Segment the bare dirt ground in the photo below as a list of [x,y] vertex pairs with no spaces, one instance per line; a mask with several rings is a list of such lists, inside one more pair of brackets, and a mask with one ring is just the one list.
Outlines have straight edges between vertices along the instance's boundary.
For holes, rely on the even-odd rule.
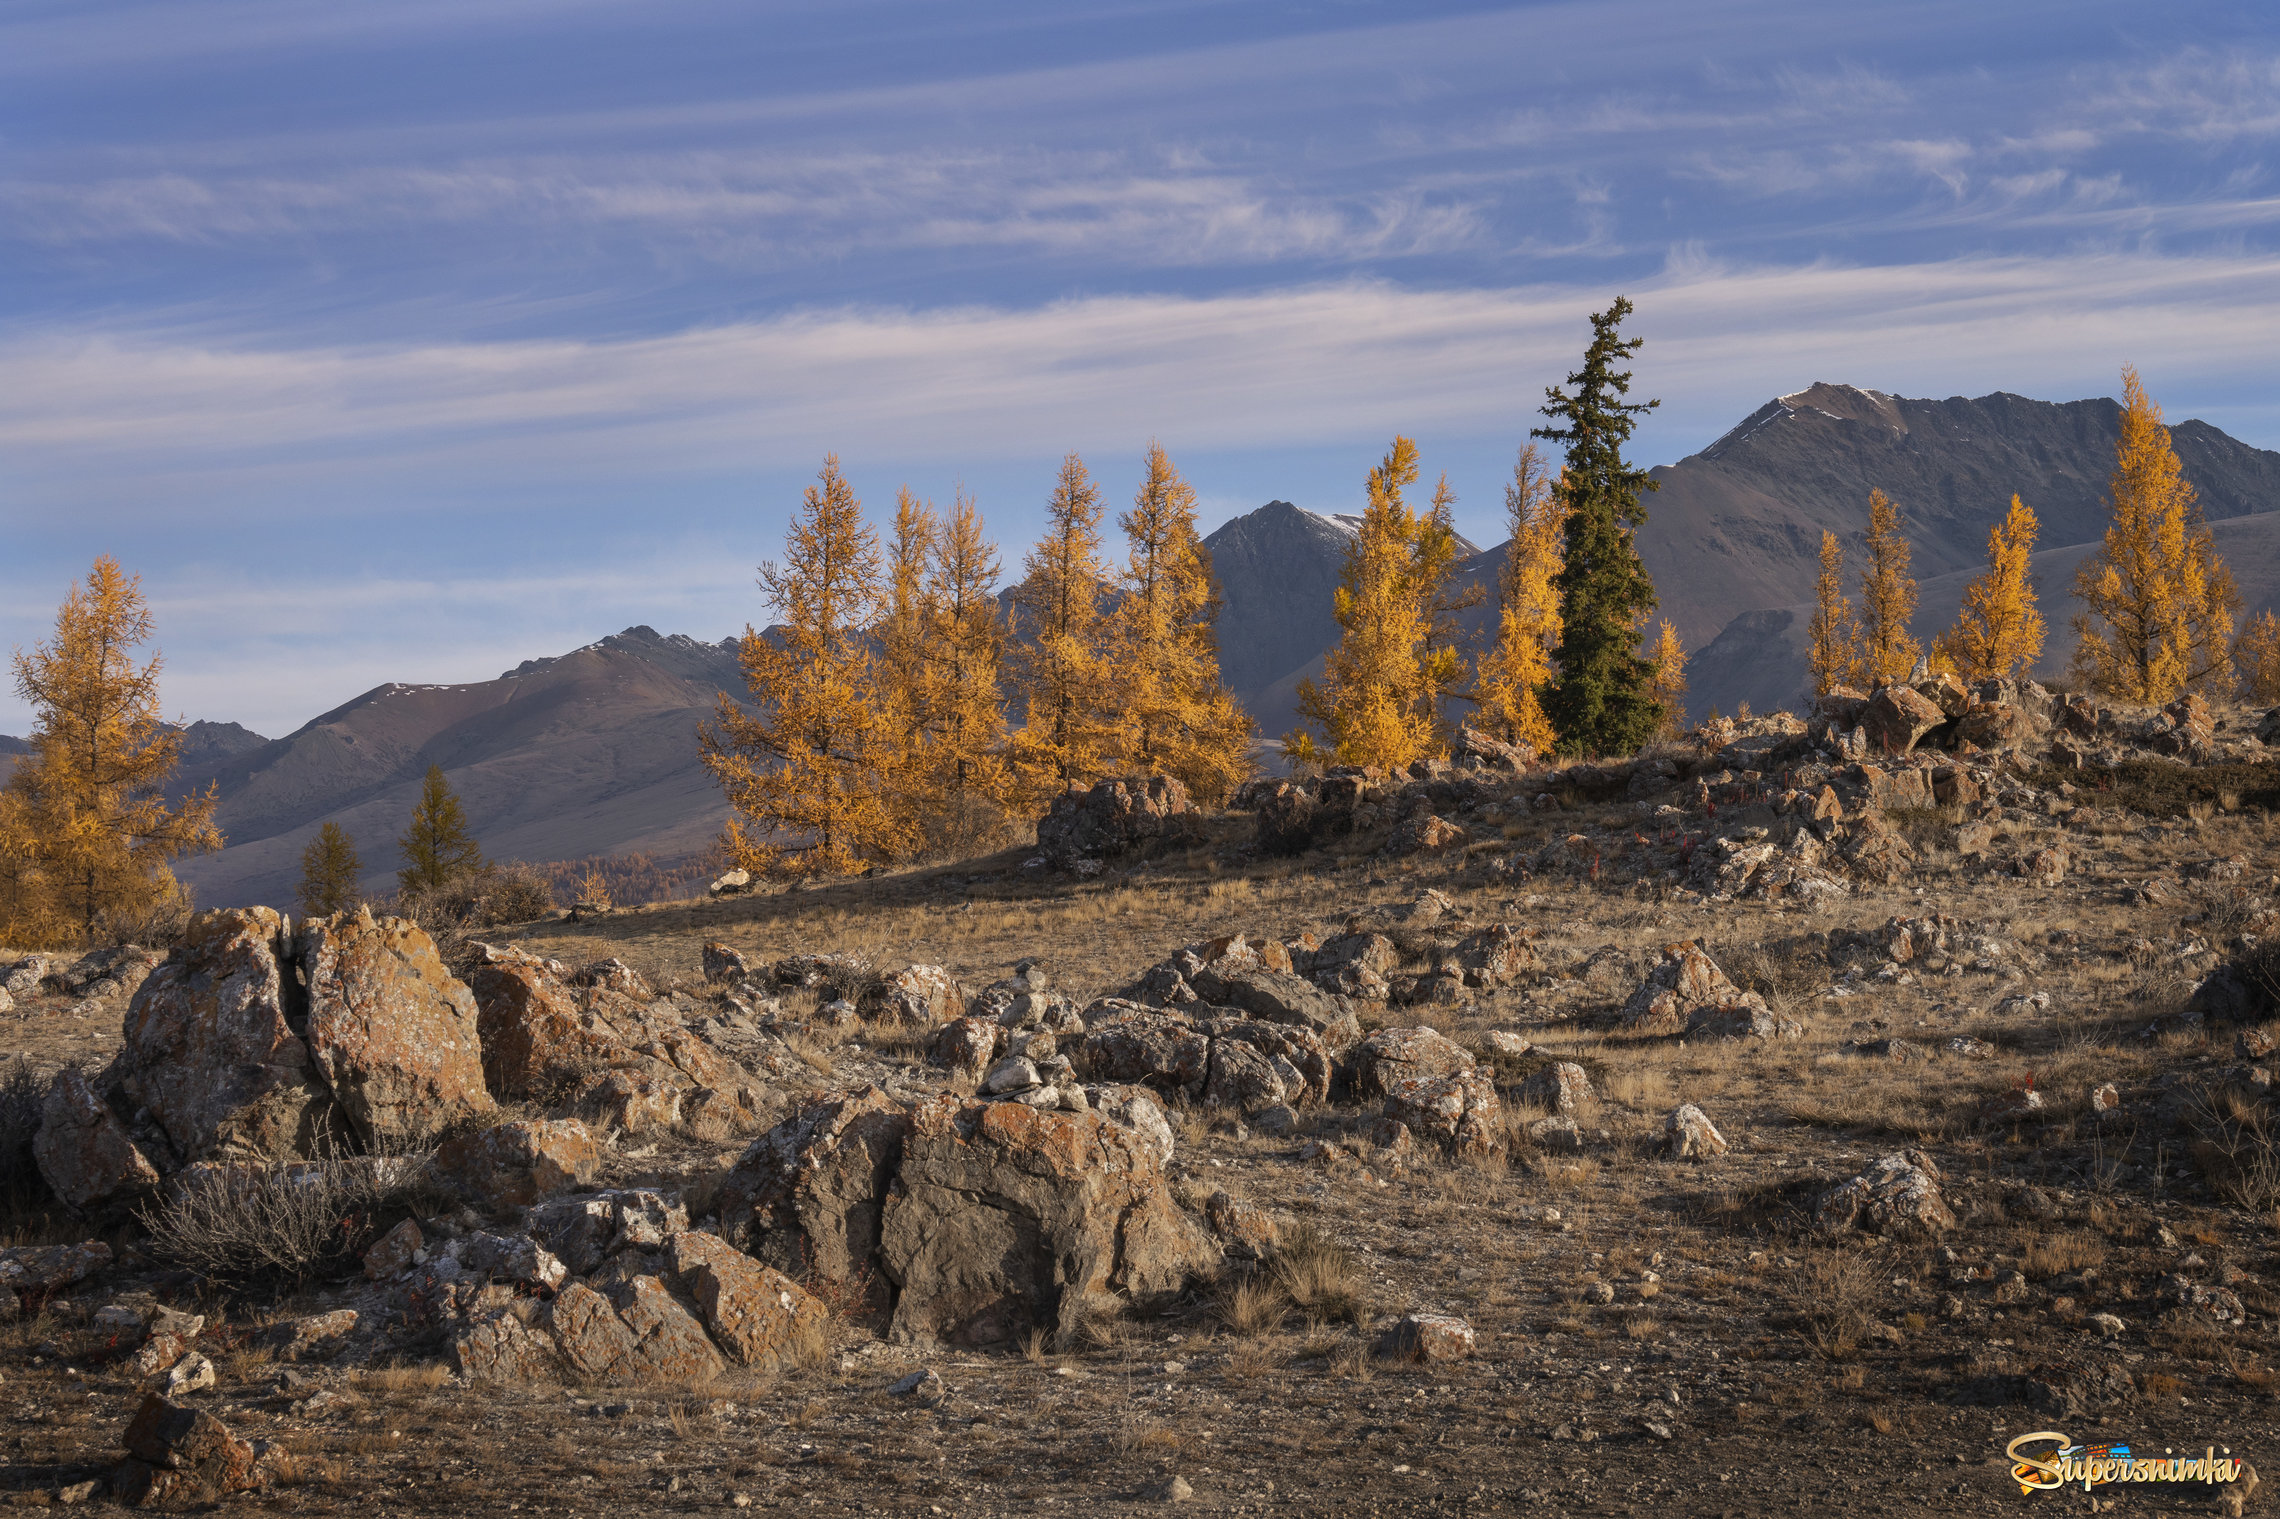
[[[211,1407],[241,1434],[283,1442],[297,1480],[229,1503],[246,1511],[555,1515],[722,1510],[961,1515],[1192,1510],[1229,1513],[1956,1514],[2033,1507],[2149,1514],[2220,1512],[2223,1490],[2139,1486],[2027,1496],[2006,1476],[2005,1442],[2037,1429],[2154,1452],[2218,1447],[2280,1472],[2280,1264],[2269,1144],[2214,1156],[2163,1094],[2243,1064],[2230,1029],[2144,1031],[2177,1013],[2278,880],[2280,834],[2265,811],[2005,816],[2016,848],[2063,841],[2073,868],[2046,887],[1938,847],[1953,818],[1922,820],[1927,857],[1907,880],[1813,906],[1700,899],[1660,883],[1555,875],[1491,884],[1482,856],[1528,853],[1563,835],[1637,836],[1639,809],[1617,803],[1527,816],[1483,831],[1472,853],[1389,862],[1369,835],[1288,861],[1246,855],[1247,818],[1220,817],[1197,843],[1088,882],[1022,867],[1019,854],[808,891],[650,909],[494,934],[571,963],[618,955],[659,984],[696,982],[700,945],[719,939],[761,958],[825,951],[944,965],[975,987],[1034,957],[1079,1002],[1120,989],[1181,945],[1231,932],[1335,934],[1349,915],[1441,889],[1470,917],[1530,930],[1546,975],[1454,1006],[1378,1007],[1366,1023],[1433,1025],[1471,1048],[1492,1028],[1523,1034],[1537,1052],[1496,1059],[1511,1147],[1492,1163],[1394,1158],[1367,1143],[1376,1106],[1332,1105],[1273,1138],[1216,1113],[1178,1112],[1177,1184],[1192,1206],[1217,1189],[1265,1206],[1327,1249],[1337,1289],[1310,1293],[1239,1271],[1068,1344],[987,1353],[891,1347],[851,1319],[821,1362],[775,1379],[640,1389],[463,1385],[429,1354],[283,1366],[252,1345],[261,1323],[330,1302],[204,1300],[227,1325]],[[84,1316],[103,1293],[0,1329],[0,1406],[8,1420],[0,1501],[37,1505],[110,1464],[139,1397]],[[1662,944],[1699,937],[1734,979],[1806,1029],[1801,1039],[1715,1044],[1623,1034],[1610,1021]],[[1813,1199],[1878,1156],[1909,1147],[1937,1160],[1960,1226],[1933,1244],[1816,1236]],[[118,1042],[119,1009],[36,1000],[0,1028],[37,1066],[101,1064]],[[1548,1057],[1584,1064],[1599,1092],[1577,1155],[1531,1145],[1513,1086]],[[1461,1315],[1480,1341],[1472,1360],[1414,1366],[1371,1354],[1379,1329],[1412,1310]],[[614,1156],[611,1181],[701,1189],[738,1147],[665,1142]],[[919,1061],[909,1038],[864,1027],[819,1045],[815,1089]],[[1893,963],[1873,938],[1894,917],[1956,919],[2000,950]],[[1659,1158],[1663,1118],[1680,1101],[1704,1107],[1734,1150],[1700,1165]],[[2229,1287],[2246,1311],[2239,1324],[2175,1306],[2172,1277]],[[2245,856],[2247,874],[2222,886],[2179,882],[2183,866]],[[946,1387],[934,1406],[887,1389],[926,1366]],[[2044,1106],[2028,1116],[1986,1117],[1987,1101],[2032,1087]],[[54,1219],[5,1242],[84,1237]],[[2122,1106],[2099,1120],[2090,1093],[2109,1082]]]

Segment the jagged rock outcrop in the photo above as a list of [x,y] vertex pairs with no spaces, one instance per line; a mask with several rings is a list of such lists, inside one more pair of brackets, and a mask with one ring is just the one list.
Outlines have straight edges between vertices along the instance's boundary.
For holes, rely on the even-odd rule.
[[475,998],[444,966],[431,937],[413,923],[360,910],[309,921],[297,940],[308,997],[307,1042],[315,1063],[358,1137],[373,1149],[393,1153],[413,1148],[496,1108],[485,1083]]

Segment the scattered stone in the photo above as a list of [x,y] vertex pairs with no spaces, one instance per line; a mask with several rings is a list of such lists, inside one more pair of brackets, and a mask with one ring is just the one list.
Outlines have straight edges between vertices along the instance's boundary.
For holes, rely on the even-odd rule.
[[1932,1238],[1957,1226],[1955,1217],[1940,1191],[1941,1172],[1930,1157],[1915,1149],[1885,1155],[1860,1174],[1824,1192],[1815,1206],[1815,1228],[1831,1236],[1859,1228],[1890,1238]]
[[192,1351],[183,1356],[142,1390],[157,1393],[168,1398],[179,1398],[214,1387],[218,1376],[211,1359]]
[[54,1078],[43,1101],[40,1127],[34,1143],[34,1156],[42,1177],[64,1205],[82,1214],[128,1203],[148,1195],[160,1181],[158,1170],[131,1137],[125,1124],[77,1068],[66,1067]]
[[1490,1030],[1482,1036],[1488,1054],[1515,1058],[1528,1054],[1535,1047],[1525,1037],[1508,1031]]
[[954,978],[940,965],[912,965],[883,981],[877,994],[875,1016],[883,1021],[926,1027],[942,1024],[964,1016],[967,1000]]
[[1590,1108],[1596,1100],[1588,1073],[1582,1066],[1569,1062],[1560,1062],[1536,1072],[1519,1085],[1516,1095],[1524,1102],[1549,1109],[1555,1114],[1571,1117]]
[[493,1207],[524,1207],[577,1186],[590,1184],[599,1173],[602,1153],[591,1132],[579,1120],[519,1120],[456,1136],[436,1151],[436,1171]]
[[1436,815],[1428,813],[1409,818],[1398,824],[1387,841],[1383,852],[1395,857],[1439,853],[1464,846],[1470,837],[1465,829]]
[[1273,1218],[1266,1210],[1234,1198],[1224,1190],[1218,1190],[1206,1201],[1205,1214],[1208,1225],[1226,1253],[1232,1258],[1257,1261],[1268,1259],[1279,1242],[1280,1232]]
[[1866,729],[1872,753],[1895,755],[1909,753],[1923,737],[1950,720],[1939,704],[1908,686],[1893,685],[1880,688],[1870,697],[1860,715],[1860,725]]
[[1700,940],[1665,945],[1659,960],[1625,1005],[1620,1018],[1625,1027],[1637,1033],[1667,1035],[1703,1032],[1715,1037],[1748,1036],[1772,1037],[1773,1017],[1761,998],[1736,988],[1708,954]]
[[932,1368],[923,1368],[898,1380],[887,1389],[890,1395],[910,1397],[922,1407],[938,1407],[946,1395],[946,1387],[938,1372]]
[[1487,1075],[1471,1067],[1469,1060],[1465,1068],[1442,1076],[1413,1076],[1397,1080],[1385,1096],[1380,1124],[1399,1125],[1453,1157],[1486,1157],[1502,1151],[1502,1111],[1494,1083]]
[[1581,1130],[1573,1118],[1554,1116],[1537,1119],[1527,1124],[1526,1131],[1532,1143],[1547,1153],[1560,1154],[1579,1154],[1583,1147]]
[[2021,876],[2038,884],[2055,884],[2065,876],[2070,866],[2070,857],[2065,849],[2053,845],[2033,851],[2021,860],[2018,871]]
[[1410,1314],[1403,1317],[1381,1337],[1378,1348],[1380,1356],[1426,1363],[1447,1362],[1471,1358],[1477,1350],[1477,1335],[1469,1322],[1455,1316],[1432,1314]]
[[112,1494],[128,1507],[186,1508],[217,1501],[228,1494],[250,1490],[258,1485],[255,1447],[236,1437],[212,1414],[177,1406],[156,1393],[146,1397],[122,1439],[129,1456],[112,1474]]
[[743,894],[753,889],[755,881],[749,872],[740,867],[728,871],[713,880],[708,887],[709,894],[717,897]]
[[1674,1160],[1705,1160],[1728,1154],[1728,1143],[1706,1114],[1694,1104],[1683,1104],[1671,1112],[1666,1120],[1664,1145],[1665,1155]]

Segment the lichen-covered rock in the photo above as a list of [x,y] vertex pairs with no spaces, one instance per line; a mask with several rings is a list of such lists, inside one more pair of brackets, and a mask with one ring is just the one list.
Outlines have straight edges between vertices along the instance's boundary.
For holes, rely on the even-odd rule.
[[1176,1152],[1176,1138],[1157,1098],[1145,1087],[1130,1085],[1085,1087],[1089,1110],[1125,1128],[1156,1157],[1159,1166],[1168,1167]]
[[1501,1105],[1491,1078],[1469,1066],[1440,1076],[1414,1076],[1396,1080],[1386,1093],[1380,1122],[1401,1124],[1421,1141],[1432,1143],[1454,1158],[1485,1158],[1503,1150]]
[[634,1336],[631,1355],[611,1370],[613,1378],[639,1382],[705,1382],[725,1372],[725,1362],[695,1313],[656,1276],[639,1275],[612,1289],[610,1296],[619,1317]]
[[607,1297],[582,1282],[572,1281],[553,1300],[544,1320],[563,1358],[582,1380],[604,1382],[621,1380],[621,1368],[630,1368],[636,1362],[637,1338]]
[[1453,967],[1460,972],[1467,987],[1487,989],[1510,986],[1538,969],[1538,958],[1528,935],[1508,924],[1496,924],[1476,930],[1460,939],[1453,954]]
[[704,980],[708,983],[734,986],[752,978],[753,968],[746,955],[731,946],[716,942],[707,942],[701,949],[701,966]]
[[1922,1152],[1914,1149],[1884,1155],[1863,1172],[1823,1193],[1815,1206],[1815,1227],[1824,1234],[1837,1235],[1858,1228],[1888,1237],[1907,1239],[1932,1238],[1955,1227],[1957,1220],[1940,1192],[1941,1173],[1933,1160]]
[[1207,1224],[1227,1255],[1232,1258],[1257,1261],[1270,1258],[1279,1242],[1280,1231],[1272,1215],[1262,1208],[1235,1198],[1224,1190],[1218,1190],[1207,1200],[1205,1211]]
[[1314,1030],[1329,1051],[1340,1051],[1361,1037],[1357,1019],[1344,1001],[1294,974],[1265,969],[1233,971],[1206,966],[1190,980],[1199,997],[1213,1006],[1234,1009],[1261,1021],[1296,1025]]
[[76,1212],[86,1213],[123,1205],[148,1194],[160,1182],[157,1169],[130,1136],[125,1125],[78,1069],[67,1067],[58,1073],[43,1101],[40,1127],[33,1146],[38,1170],[58,1199]]
[[1869,700],[1861,715],[1861,724],[1867,731],[1873,753],[1902,754],[1910,752],[1923,737],[1949,720],[1949,716],[1937,702],[1906,686],[1893,685],[1879,689]]
[[755,1257],[796,1279],[829,1283],[834,1291],[859,1299],[874,1291],[873,1268],[878,1246],[881,1209],[901,1158],[911,1119],[898,1102],[877,1087],[861,1087],[820,1100],[755,1140],[726,1177],[716,1201],[725,1237]]
[[425,1235],[415,1221],[406,1218],[365,1251],[361,1261],[364,1273],[369,1280],[382,1281],[401,1275],[416,1263],[425,1245]]
[[1516,1094],[1522,1101],[1548,1109],[1554,1114],[1570,1116],[1588,1109],[1595,1100],[1595,1094],[1587,1071],[1580,1064],[1560,1062],[1537,1071],[1521,1083]]
[[466,987],[445,969],[431,937],[406,919],[373,917],[368,907],[305,923],[298,940],[309,996],[307,1042],[315,1063],[354,1129],[368,1146],[393,1152],[419,1147],[440,1133],[493,1111],[495,1104],[485,1085],[475,999]]
[[1435,1363],[1466,1359],[1474,1355],[1477,1347],[1476,1331],[1464,1320],[1455,1316],[1432,1314],[1410,1314],[1404,1316],[1381,1337],[1377,1353],[1388,1358]]
[[970,1016],[955,1018],[940,1026],[929,1046],[929,1060],[957,1074],[976,1079],[993,1064],[1004,1045],[1005,1031],[994,1020]]
[[715,1236],[685,1231],[674,1235],[669,1243],[675,1280],[695,1301],[714,1340],[736,1363],[768,1372],[790,1369],[812,1356],[828,1335],[829,1313],[822,1303],[779,1272],[745,1255]]
[[437,1176],[493,1207],[524,1207],[577,1186],[590,1184],[599,1172],[602,1153],[590,1130],[581,1121],[565,1120],[519,1120],[456,1136],[439,1148],[434,1161]]
[[1701,1161],[1725,1155],[1729,1148],[1726,1140],[1703,1110],[1689,1102],[1674,1109],[1665,1121],[1664,1152],[1669,1159]]
[[125,1089],[136,1104],[149,1110],[183,1160],[234,1158],[277,1160],[304,1157],[319,1150],[335,1114],[331,1097],[312,1068],[308,1049],[288,1024],[279,954],[287,923],[269,908],[206,912],[193,919],[181,943],[138,989],[127,1010],[119,1068]]
[[1037,845],[1046,858],[1065,868],[1082,859],[1104,859],[1126,854],[1150,841],[1178,834],[1196,810],[1183,784],[1167,776],[1154,776],[1136,779],[1099,781],[1088,788],[1073,786],[1052,801],[1048,814],[1037,823]]
[[500,1282],[516,1288],[542,1292],[556,1291],[565,1281],[568,1273],[563,1261],[530,1237],[477,1231],[447,1244],[443,1252],[463,1274],[479,1281]]
[[1383,1097],[1405,1080],[1448,1076],[1474,1067],[1473,1056],[1429,1026],[1379,1029],[1349,1051],[1343,1063],[1349,1087],[1357,1101]]
[[22,1295],[43,1294],[79,1282],[109,1267],[114,1257],[110,1246],[98,1240],[77,1244],[45,1246],[23,1246],[0,1249],[0,1288]]
[[360,1316],[353,1308],[340,1310],[281,1321],[262,1330],[258,1343],[280,1359],[294,1361],[328,1355],[339,1349],[341,1342],[357,1328]]
[[1096,1113],[1045,1112],[1012,1103],[975,1103],[944,1097],[920,1104],[911,1114],[895,1187],[887,1199],[880,1231],[879,1262],[899,1289],[890,1330],[896,1340],[989,1343],[1017,1340],[1034,1327],[1071,1337],[1087,1319],[1121,1310],[1124,1298],[1178,1290],[1193,1273],[1214,1269],[1221,1253],[1172,1200],[1157,1153],[1131,1130]]
[[[1319,1035],[1303,1026],[1223,1018],[1203,1021],[1197,1028],[1211,1040],[1211,1056],[1203,1094],[1207,1102],[1240,1107],[1248,1113],[1278,1101],[1297,1109],[1317,1105],[1328,1100],[1334,1065]],[[1279,1079],[1282,1097],[1261,1102],[1248,1102],[1237,1086],[1226,1083],[1222,1078],[1221,1049],[1239,1045],[1250,1046]]]
[[1168,1094],[1199,1098],[1209,1071],[1210,1037],[1184,1015],[1134,1007],[1091,1018],[1083,1038],[1070,1052],[1077,1069],[1091,1080],[1107,1083],[1146,1085]]
[[214,1502],[227,1495],[251,1490],[258,1485],[255,1446],[237,1437],[213,1414],[177,1406],[160,1395],[147,1395],[122,1439],[129,1456],[112,1474],[112,1495],[125,1506],[185,1509]]
[[943,966],[915,964],[887,978],[880,986],[873,1015],[886,1021],[928,1028],[963,1016],[966,1000],[957,982]]

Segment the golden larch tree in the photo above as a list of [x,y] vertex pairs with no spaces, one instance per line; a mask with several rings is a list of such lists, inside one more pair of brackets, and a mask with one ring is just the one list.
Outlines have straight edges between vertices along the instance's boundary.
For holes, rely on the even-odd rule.
[[2186,689],[2219,690],[2230,688],[2232,628],[2241,602],[2230,573],[2214,553],[2213,536],[2200,517],[2194,488],[2185,480],[2160,409],[2146,392],[2134,368],[2126,368],[2116,461],[2108,490],[2112,519],[2099,551],[2079,568],[2074,593],[2085,609],[2075,617],[2075,669],[2095,689],[2116,699],[2151,704],[2167,702]]
[[1648,650],[1648,657],[1654,671],[1649,691],[1664,713],[1659,735],[1668,739],[1685,731],[1686,653],[1673,624],[1666,618],[1660,620],[1659,634]]
[[757,576],[764,602],[780,621],[763,633],[747,627],[739,649],[751,699],[748,707],[722,693],[714,721],[699,727],[701,756],[738,815],[724,832],[723,845],[740,866],[759,873],[847,874],[865,863],[899,857],[911,843],[907,819],[887,794],[884,776],[896,753],[897,741],[883,731],[877,702],[878,678],[868,636],[881,600],[881,558],[877,541],[835,456],[829,455],[788,530],[785,561],[763,563]]
[[1861,675],[1870,686],[1906,683],[1924,652],[1910,633],[1909,626],[1917,601],[1917,586],[1909,571],[1912,549],[1901,529],[1898,508],[1881,490],[1872,490],[1870,500],[1871,520],[1866,544],[1868,561],[1863,573]]
[[1302,729],[1284,740],[1295,759],[1399,768],[1435,752],[1439,735],[1433,695],[1452,685],[1457,651],[1433,649],[1434,587],[1425,583],[1427,564],[1419,549],[1432,521],[1408,509],[1401,492],[1419,477],[1414,441],[1399,435],[1367,480],[1368,504],[1347,553],[1334,608],[1342,639],[1326,656],[1323,681],[1301,680],[1297,693],[1299,714],[1317,725],[1324,743]]
[[1119,727],[1109,699],[1109,626],[1101,607],[1106,576],[1100,553],[1101,494],[1078,454],[1066,455],[1048,503],[1046,533],[1024,560],[1024,580],[1014,593],[1020,640],[1012,662],[1012,682],[1022,709],[1022,727],[1013,735],[1010,752],[1017,776],[1033,799],[1048,796],[1070,783],[1095,780],[1113,768]]
[[1113,709],[1124,724],[1120,745],[1126,765],[1141,774],[1165,774],[1180,780],[1199,801],[1221,803],[1248,774],[1255,727],[1221,680],[1214,626],[1221,601],[1208,555],[1196,530],[1196,497],[1159,443],[1151,440],[1132,509],[1118,518],[1129,548],[1111,628]]
[[930,503],[921,503],[906,486],[900,489],[886,557],[886,570],[878,620],[873,629],[878,685],[875,700],[882,743],[885,791],[914,835],[923,830],[923,820],[934,808],[932,760],[926,752],[935,737],[931,664],[925,653],[931,625],[929,568],[937,530],[936,516]]
[[1452,574],[1461,546],[1454,519],[1455,492],[1444,471],[1438,478],[1429,510],[1420,524],[1412,553],[1413,575],[1428,615],[1428,632],[1416,698],[1434,727],[1436,752],[1446,752],[1453,737],[1452,700],[1474,675],[1462,650],[1465,638],[1456,616],[1483,601],[1486,589],[1478,584],[1461,585]]
[[397,845],[405,863],[398,873],[399,892],[406,896],[440,891],[486,871],[485,861],[469,827],[462,802],[451,789],[440,765],[431,764],[425,773],[420,797]]
[[2250,699],[2259,704],[2280,704],[2280,619],[2268,608],[2249,621],[2235,645],[2234,660],[2241,683]]
[[1507,546],[1497,585],[1498,627],[1494,645],[1481,661],[1476,688],[1478,702],[1475,719],[1490,737],[1543,754],[1550,751],[1557,739],[1540,702],[1540,693],[1553,677],[1552,653],[1560,636],[1559,593],[1552,580],[1562,566],[1564,515],[1549,466],[1533,442],[1522,447],[1505,490]]
[[1809,629],[1809,667],[1815,695],[1824,695],[1839,685],[1849,685],[1861,678],[1860,628],[1854,608],[1843,587],[1843,548],[1835,534],[1824,529],[1820,553],[1820,571],[1816,586],[1816,610]]
[[924,646],[932,723],[924,756],[930,769],[928,843],[937,848],[970,850],[996,837],[1003,825],[1008,781],[1005,754],[1007,724],[1000,675],[1004,633],[997,596],[1000,563],[972,497],[960,490],[934,539],[923,603],[927,622]]
[[107,919],[134,917],[182,897],[168,862],[182,854],[219,849],[212,790],[169,806],[164,784],[178,762],[180,732],[161,717],[158,680],[163,658],[155,651],[138,665],[135,652],[152,637],[155,625],[136,577],[108,555],[97,558],[84,584],[73,586],[57,615],[54,638],[14,657],[15,691],[34,709],[32,752],[11,775],[0,828],[0,943],[54,947],[95,938]]
[[2030,577],[2030,561],[2039,528],[2034,512],[2014,493],[2006,519],[1989,530],[1988,570],[1965,587],[1957,625],[1938,640],[1937,649],[1957,674],[1966,680],[1999,679],[2031,667],[2042,651],[2046,631]]

